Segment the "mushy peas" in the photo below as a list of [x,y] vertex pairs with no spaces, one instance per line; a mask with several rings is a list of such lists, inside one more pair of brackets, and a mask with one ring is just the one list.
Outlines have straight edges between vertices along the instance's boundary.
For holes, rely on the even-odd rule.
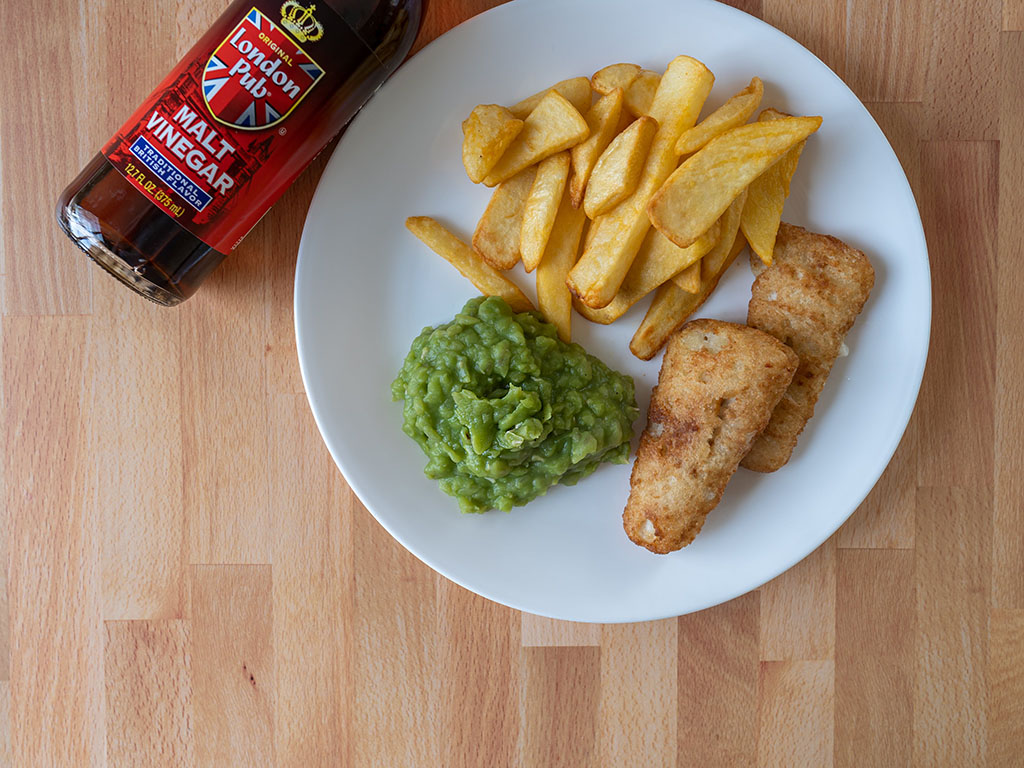
[[463,512],[483,512],[493,508],[508,511],[545,493],[554,484],[572,485],[592,472],[601,462],[626,463],[634,420],[638,414],[632,378],[612,370],[577,344],[566,344],[558,338],[556,328],[532,312],[515,314],[500,297],[472,298],[449,324],[424,329],[414,342],[391,389],[395,400],[404,400],[404,431],[420,445],[429,459],[424,474],[439,481],[442,491],[456,498]]

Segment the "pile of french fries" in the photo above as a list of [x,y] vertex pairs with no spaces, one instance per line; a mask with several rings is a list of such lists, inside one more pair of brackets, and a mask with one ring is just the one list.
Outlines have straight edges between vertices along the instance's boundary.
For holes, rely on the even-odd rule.
[[610,324],[652,291],[653,300],[629,347],[638,358],[651,359],[673,333],[710,295],[724,272],[748,243],[764,264],[770,264],[784,203],[805,141],[821,125],[821,117],[796,117],[771,109],[762,110],[756,122],[748,123],[763,99],[763,83],[757,79],[697,123],[714,81],[713,73],[694,57],[673,58],[663,75],[626,62],[605,67],[592,76],[567,79],[510,107],[478,105],[463,123],[463,164],[471,181],[496,188],[469,245],[429,217],[409,217],[407,227],[428,246],[449,261],[484,294],[502,296],[517,312],[533,308],[525,294],[503,273],[521,262],[528,273],[536,271],[538,307],[564,340],[570,340],[572,309],[595,323]]

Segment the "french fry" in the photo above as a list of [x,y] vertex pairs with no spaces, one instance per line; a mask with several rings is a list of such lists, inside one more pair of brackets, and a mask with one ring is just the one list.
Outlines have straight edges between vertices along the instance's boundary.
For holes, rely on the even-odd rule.
[[527,297],[516,285],[495,269],[479,258],[470,245],[462,241],[431,217],[409,217],[406,221],[406,227],[432,250],[450,263],[485,295],[501,296],[515,312],[532,311],[533,306]]
[[701,262],[699,261],[692,264],[684,270],[677,274],[672,279],[676,286],[689,293],[695,294],[699,292],[701,287]]
[[590,81],[585,77],[576,77],[561,81],[552,86],[533,95],[510,107],[509,110],[515,118],[525,119],[536,107],[545,96],[552,91],[557,92],[567,99],[581,114],[585,114],[591,106],[592,97]]
[[525,203],[533,185],[536,169],[531,167],[526,169],[496,188],[473,234],[472,247],[494,269],[504,270],[512,268],[520,259],[521,233]]
[[676,162],[675,145],[683,131],[693,126],[713,83],[714,76],[702,63],[688,56],[680,56],[671,61],[660,82],[650,112],[659,127],[644,166],[639,184],[633,194],[607,213],[594,220],[588,244],[580,259],[571,271],[568,279],[569,289],[587,305],[593,308],[602,308],[612,301],[631,265],[651,224],[647,211],[647,204],[672,172]]
[[688,275],[677,274],[673,279],[677,286],[690,293],[697,293],[703,284],[709,280],[721,267],[728,255],[736,238],[748,193],[745,189],[733,202],[719,220],[721,234],[718,242],[702,259],[699,263],[699,270]]
[[582,204],[586,187],[591,174],[599,158],[616,135],[623,107],[624,92],[620,87],[601,97],[585,115],[590,134],[586,140],[571,149],[572,168],[572,177],[570,183],[571,198],[575,208]]
[[711,140],[725,131],[746,123],[757,108],[763,96],[763,82],[755,76],[748,86],[734,95],[724,104],[691,129],[683,133],[676,145],[676,152],[680,155],[690,154],[697,151]]
[[520,239],[520,248],[523,264],[527,272],[533,271],[540,262],[553,227],[569,174],[570,162],[569,153],[563,151],[544,160],[537,166],[536,175],[523,206]]
[[672,281],[668,281],[659,288],[641,324],[631,340],[630,350],[638,359],[649,360],[653,358],[674,332],[703,304],[713,291],[721,277],[747,244],[741,234],[737,234],[732,247],[727,252],[726,259],[718,263],[718,270],[707,280],[702,279],[701,290],[695,294],[682,290]]
[[[774,164],[752,182],[740,223],[745,238],[753,251],[765,265],[771,266],[775,242],[785,202],[789,194],[791,180],[806,142],[802,141],[794,146]],[[777,120],[790,116],[773,109],[765,109],[759,117],[759,121]]]
[[462,125],[464,136],[462,151],[464,167],[471,181],[480,184],[522,129],[524,122],[514,117],[506,108],[496,105],[477,105]]
[[576,260],[582,233],[586,218],[582,210],[572,206],[570,194],[566,191],[562,196],[553,228],[536,274],[538,307],[547,320],[557,326],[560,338],[567,343],[571,340],[571,314],[572,306],[571,295],[565,283],[566,276]]
[[625,92],[643,69],[639,65],[628,63],[620,63],[607,66],[595,73],[591,78],[592,89],[598,94],[605,95],[617,88],[621,88]]
[[696,266],[699,281],[699,265],[702,257],[714,248],[719,239],[720,226],[717,222],[697,242],[685,249],[677,247],[653,229],[649,229],[646,238],[616,296],[606,307],[595,310],[584,305],[577,308],[583,316],[595,323],[608,324],[620,317],[645,296],[683,270]]
[[632,194],[638,186],[645,161],[658,128],[656,121],[652,117],[644,116],[633,121],[631,125],[614,138],[598,159],[585,190],[583,205],[589,218],[593,219],[609,211]]
[[648,70],[642,70],[632,81],[626,90],[625,99],[625,105],[627,110],[636,117],[647,115],[651,114],[652,105],[661,77],[658,73]]
[[689,158],[672,173],[649,202],[648,211],[652,224],[681,248],[688,246],[722,215],[738,194],[793,146],[817,130],[821,123],[821,117],[787,117],[781,119],[739,126],[719,136]]
[[536,107],[525,119],[523,129],[515,139],[483,182],[487,186],[491,187],[510,178],[526,168],[552,155],[572,147],[586,139],[589,134],[589,128],[585,119],[573,105],[556,91],[551,91],[540,100]]

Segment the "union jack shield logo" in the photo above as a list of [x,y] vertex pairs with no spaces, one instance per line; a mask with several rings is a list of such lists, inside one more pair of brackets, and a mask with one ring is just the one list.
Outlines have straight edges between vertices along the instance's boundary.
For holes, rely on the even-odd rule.
[[252,8],[220,44],[207,61],[202,78],[202,93],[211,115],[219,122],[237,129],[256,131],[268,128],[283,121],[324,75],[324,71],[288,34],[256,8]]

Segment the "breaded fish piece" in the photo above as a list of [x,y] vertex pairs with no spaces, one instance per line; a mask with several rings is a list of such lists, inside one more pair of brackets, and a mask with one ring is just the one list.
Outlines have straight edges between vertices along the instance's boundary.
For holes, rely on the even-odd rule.
[[772,472],[786,464],[804,427],[813,414],[816,401],[843,346],[843,340],[867,300],[874,282],[874,271],[865,254],[828,235],[816,234],[797,226],[782,223],[778,233],[772,266],[766,268],[758,262],[754,271],[761,270],[753,285],[747,320],[748,324],[770,334],[792,348],[801,359],[798,370],[767,426],[742,462],[743,467],[760,472]]
[[631,492],[622,517],[625,531],[635,543],[659,554],[674,551],[690,543],[700,530],[708,513],[718,504],[726,485],[756,436],[763,429],[790,382],[799,362],[795,353],[773,337],[752,328],[716,320],[702,319],[688,322],[669,340],[631,476]]

